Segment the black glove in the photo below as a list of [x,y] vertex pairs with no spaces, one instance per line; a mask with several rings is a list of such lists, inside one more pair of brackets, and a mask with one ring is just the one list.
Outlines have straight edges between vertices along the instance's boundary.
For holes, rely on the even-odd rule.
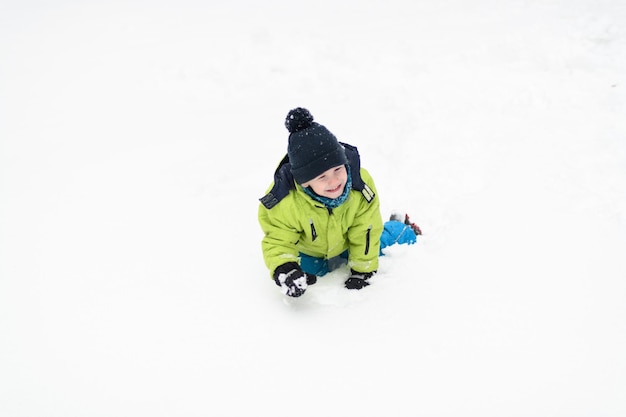
[[354,289],[359,290],[366,286],[371,285],[366,281],[370,278],[376,273],[376,271],[368,272],[367,273],[357,272],[351,269],[351,275],[345,282],[345,287],[349,289]]
[[274,272],[274,280],[278,286],[280,286],[284,294],[293,297],[298,297],[302,295],[308,286],[316,283],[317,279],[316,275],[304,273],[296,262],[291,262],[279,266]]

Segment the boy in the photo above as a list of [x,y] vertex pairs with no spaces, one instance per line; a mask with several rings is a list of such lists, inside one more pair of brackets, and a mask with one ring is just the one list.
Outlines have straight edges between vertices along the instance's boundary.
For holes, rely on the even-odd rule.
[[[273,279],[287,296],[298,297],[321,276],[347,262],[350,269],[350,276],[345,282],[345,288],[357,290],[369,285],[368,280],[377,272],[383,226],[377,193],[372,177],[361,165],[357,148],[341,142],[325,127],[315,122],[309,111],[303,108],[295,108],[288,113],[285,124],[289,132],[288,151],[276,170],[273,183],[265,196],[260,199],[258,218],[264,234],[262,248],[265,262]],[[409,227],[408,240],[414,242],[415,235]],[[393,243],[400,243],[394,234]]]

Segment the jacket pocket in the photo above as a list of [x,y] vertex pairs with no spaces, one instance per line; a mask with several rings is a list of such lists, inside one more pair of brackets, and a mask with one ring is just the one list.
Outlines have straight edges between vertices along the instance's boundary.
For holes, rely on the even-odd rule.
[[317,233],[314,224],[313,219],[310,219],[310,225],[311,229],[312,241],[315,241],[317,237]]
[[366,232],[365,243],[365,248],[364,255],[366,255],[369,253],[370,243],[370,239],[372,226],[370,225],[367,230]]

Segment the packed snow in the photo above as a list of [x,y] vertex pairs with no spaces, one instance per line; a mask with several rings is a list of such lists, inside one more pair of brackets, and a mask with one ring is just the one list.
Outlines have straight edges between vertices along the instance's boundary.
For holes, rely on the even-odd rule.
[[[307,4],[283,1],[111,1],[103,2],[6,0],[0,6],[0,415],[4,417],[315,416],[556,416],[623,417],[626,413],[626,32],[626,4],[620,0],[322,1]],[[256,209],[286,148],[288,133],[282,123],[289,109],[304,106],[341,140],[359,147],[363,165],[375,178],[384,217],[396,210],[408,213],[424,232],[416,245],[389,247],[370,286],[358,292],[344,289],[345,268],[328,274],[298,299],[287,298],[271,280],[262,259]]]

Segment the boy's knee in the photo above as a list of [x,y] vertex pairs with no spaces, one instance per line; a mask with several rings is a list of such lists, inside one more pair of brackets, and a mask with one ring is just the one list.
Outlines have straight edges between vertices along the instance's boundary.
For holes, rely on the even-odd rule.
[[323,276],[329,272],[328,268],[328,264],[326,260],[321,258],[314,257],[304,254],[300,254],[300,267],[304,272],[318,276]]

